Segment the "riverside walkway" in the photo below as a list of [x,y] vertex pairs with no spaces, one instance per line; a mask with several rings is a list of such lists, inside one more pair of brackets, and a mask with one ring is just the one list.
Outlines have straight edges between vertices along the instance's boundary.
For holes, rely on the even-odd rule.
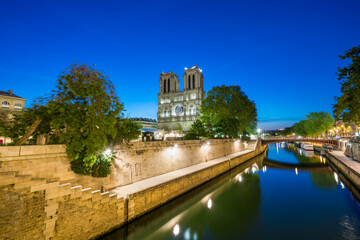
[[351,158],[346,156],[343,151],[332,151],[326,153],[326,156],[330,161],[332,163],[339,169],[340,169],[343,174],[358,188],[356,189],[360,189],[360,162],[356,161]]
[[232,159],[245,155],[253,151],[254,150],[245,150],[240,152],[223,157],[212,160],[181,169],[157,176],[143,180],[130,184],[124,186],[118,187],[110,191],[114,193],[122,197],[126,197],[132,194],[146,190],[169,182],[186,176],[199,171],[204,170],[221,163],[229,161]]

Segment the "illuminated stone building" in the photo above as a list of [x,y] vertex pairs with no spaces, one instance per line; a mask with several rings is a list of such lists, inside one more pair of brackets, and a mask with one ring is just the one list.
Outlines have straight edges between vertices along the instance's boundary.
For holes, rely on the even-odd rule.
[[[0,119],[4,121],[8,121],[12,119],[13,115],[20,112],[24,110],[24,107],[26,99],[23,98],[14,94],[12,90],[8,90],[10,91],[0,91],[0,101],[1,105],[0,110]],[[9,143],[12,141],[11,140],[2,136],[0,136],[0,142],[1,144],[5,143]]]
[[190,128],[192,123],[199,118],[199,111],[202,100],[204,100],[205,96],[203,81],[204,78],[201,70],[197,65],[191,68],[185,68],[185,71],[183,75],[183,90],[180,92],[180,82],[178,76],[173,72],[161,73],[159,81],[158,108],[157,121],[158,119],[158,128],[168,130],[181,130],[188,131]]

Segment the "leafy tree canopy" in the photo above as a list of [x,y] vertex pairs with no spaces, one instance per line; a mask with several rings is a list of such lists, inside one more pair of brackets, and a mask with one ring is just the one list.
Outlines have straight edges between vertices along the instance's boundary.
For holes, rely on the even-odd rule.
[[201,105],[200,112],[201,114],[200,119],[204,124],[206,128],[212,136],[237,137],[241,134],[254,128],[257,122],[257,111],[254,102],[249,99],[239,86],[226,86],[222,85],[222,86],[213,87],[207,94],[207,96]]
[[297,135],[306,137],[309,136],[316,137],[321,135],[328,130],[332,128],[334,124],[334,120],[328,112],[311,112],[310,114],[306,115],[306,119],[294,124],[293,129],[294,131]]
[[336,102],[333,106],[333,112],[336,119],[342,117],[345,122],[349,122],[352,121],[358,124],[360,123],[360,44],[358,47],[354,47],[346,51],[344,55],[338,57],[344,60],[350,60],[348,66],[341,68],[339,67],[337,72],[338,78],[341,84],[341,91],[342,95],[339,97],[335,97]]
[[57,86],[53,93],[52,99],[48,104],[51,112],[58,117],[52,119],[52,124],[55,130],[62,131],[60,137],[60,141],[66,144],[69,156],[73,159],[82,158],[85,164],[91,166],[96,160],[96,155],[99,151],[103,150],[107,143],[108,136],[116,137],[116,118],[123,109],[123,105],[115,94],[115,89],[110,79],[101,72],[86,64],[79,65],[75,63],[62,73],[57,81]]

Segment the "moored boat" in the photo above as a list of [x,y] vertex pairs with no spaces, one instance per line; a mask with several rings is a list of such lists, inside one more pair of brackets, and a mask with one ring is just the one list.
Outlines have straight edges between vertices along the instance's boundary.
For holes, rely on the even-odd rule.
[[314,151],[314,148],[312,144],[305,143],[301,143],[301,148],[305,150],[306,151]]

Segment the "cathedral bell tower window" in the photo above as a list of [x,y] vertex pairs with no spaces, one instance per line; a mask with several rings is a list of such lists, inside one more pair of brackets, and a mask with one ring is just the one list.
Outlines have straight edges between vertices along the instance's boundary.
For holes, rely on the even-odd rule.
[[193,87],[191,88],[195,89],[195,75],[193,75]]
[[168,92],[170,92],[170,79],[168,79]]
[[191,77],[189,74],[188,79],[188,89],[191,89]]
[[166,80],[164,80],[163,92],[166,93]]

